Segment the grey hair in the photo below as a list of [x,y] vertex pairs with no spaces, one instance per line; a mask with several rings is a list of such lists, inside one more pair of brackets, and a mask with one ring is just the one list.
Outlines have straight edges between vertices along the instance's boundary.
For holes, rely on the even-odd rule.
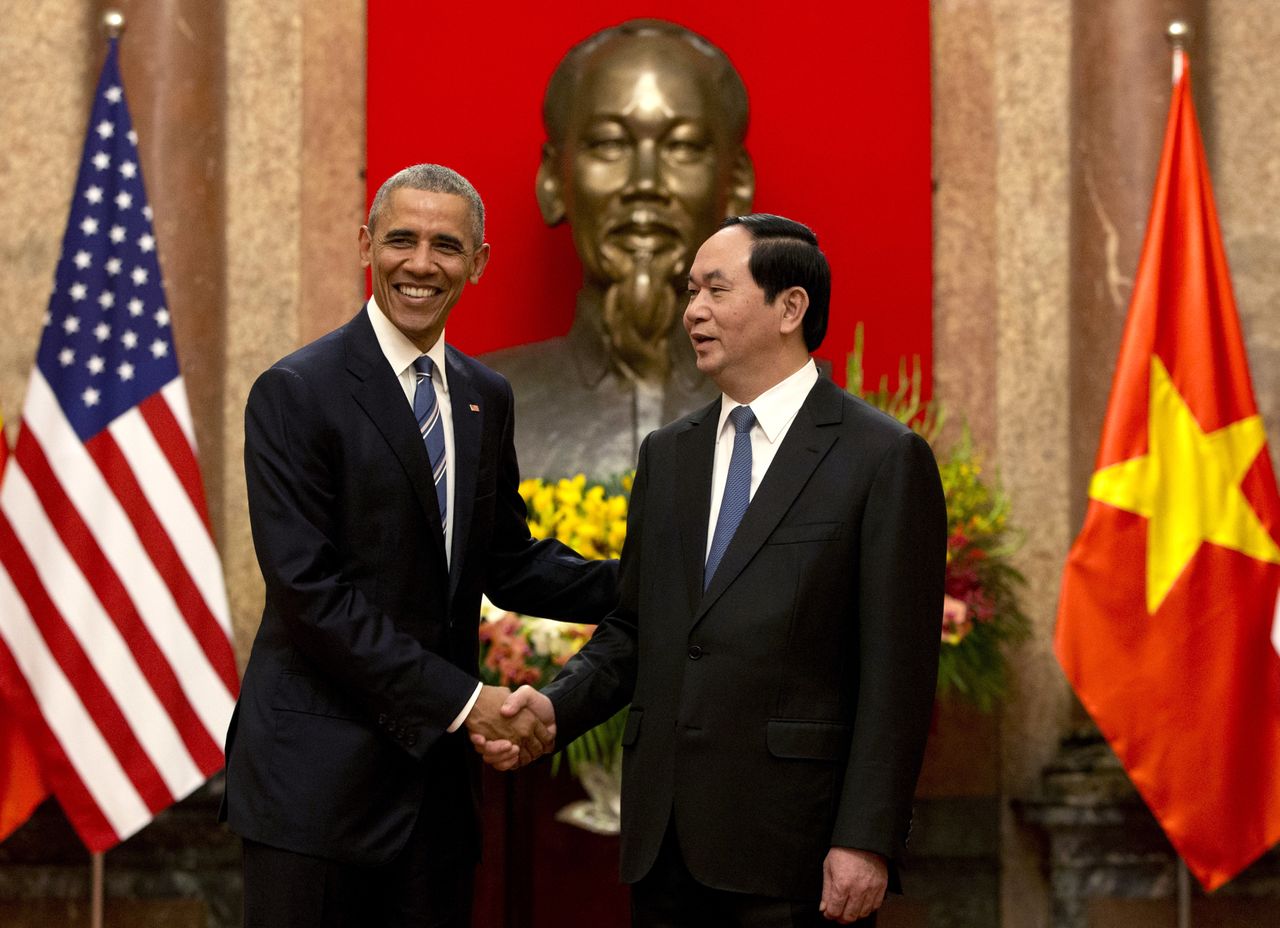
[[484,229],[485,211],[482,199],[472,184],[458,172],[439,164],[421,163],[404,168],[386,180],[377,191],[370,207],[367,224],[372,233],[392,191],[399,189],[407,189],[450,194],[460,196],[468,202],[472,220],[473,245],[477,247],[484,242]]

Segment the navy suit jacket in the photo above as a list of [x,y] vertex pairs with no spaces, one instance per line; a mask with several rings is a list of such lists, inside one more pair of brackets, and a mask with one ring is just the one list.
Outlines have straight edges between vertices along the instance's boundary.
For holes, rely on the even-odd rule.
[[429,460],[410,407],[362,309],[348,324],[281,360],[257,379],[246,408],[245,467],[254,543],[265,583],[265,607],[228,735],[225,816],[236,833],[263,844],[360,865],[386,862],[402,847],[420,814],[446,854],[478,855],[476,757],[462,731],[446,732],[473,692],[478,678],[478,616],[482,592],[505,609],[578,621],[596,621],[616,600],[616,562],[588,562],[555,541],[535,542],[528,533],[513,442],[513,399],[505,379],[449,346],[446,350],[455,442],[452,567],[448,566]]
[[931,716],[939,646],[946,543],[945,506],[937,467],[926,441],[825,379],[817,381],[792,423],[705,593],[702,584],[719,401],[650,435],[642,448],[630,506],[619,605],[549,687],[562,743],[632,702],[623,738],[622,878],[632,883],[648,873],[673,818],[686,865],[697,880],[716,889],[812,901],[821,895],[823,859],[832,845],[872,850],[895,862],[905,847],[912,798]]

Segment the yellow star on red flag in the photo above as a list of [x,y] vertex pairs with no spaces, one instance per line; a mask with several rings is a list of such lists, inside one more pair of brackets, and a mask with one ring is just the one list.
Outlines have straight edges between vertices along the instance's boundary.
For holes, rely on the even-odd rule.
[[1089,497],[1148,519],[1146,577],[1148,613],[1155,614],[1182,572],[1204,542],[1217,544],[1262,561],[1280,564],[1280,549],[1262,524],[1257,513],[1241,489],[1241,481],[1267,443],[1262,419],[1257,413],[1206,434],[1158,356],[1151,355],[1148,454],[1099,469],[1091,480]]

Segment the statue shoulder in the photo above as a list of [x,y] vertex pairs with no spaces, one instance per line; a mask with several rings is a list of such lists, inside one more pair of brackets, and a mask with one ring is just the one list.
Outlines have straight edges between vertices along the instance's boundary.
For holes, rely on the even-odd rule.
[[568,337],[557,337],[550,339],[497,350],[480,355],[477,360],[506,377],[518,394],[522,386],[529,386],[549,380],[555,380],[562,376],[574,358]]

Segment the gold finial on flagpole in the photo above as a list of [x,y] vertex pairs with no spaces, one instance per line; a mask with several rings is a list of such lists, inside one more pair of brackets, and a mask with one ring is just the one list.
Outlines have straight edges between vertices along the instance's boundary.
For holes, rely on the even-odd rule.
[[125,20],[122,13],[114,9],[110,9],[103,14],[103,27],[108,37],[112,39],[117,39],[124,30],[125,26]]
[[1172,20],[1166,28],[1166,38],[1173,50],[1172,69],[1172,81],[1175,85],[1181,77],[1183,71],[1186,48],[1190,41],[1192,31],[1190,26],[1185,20]]

